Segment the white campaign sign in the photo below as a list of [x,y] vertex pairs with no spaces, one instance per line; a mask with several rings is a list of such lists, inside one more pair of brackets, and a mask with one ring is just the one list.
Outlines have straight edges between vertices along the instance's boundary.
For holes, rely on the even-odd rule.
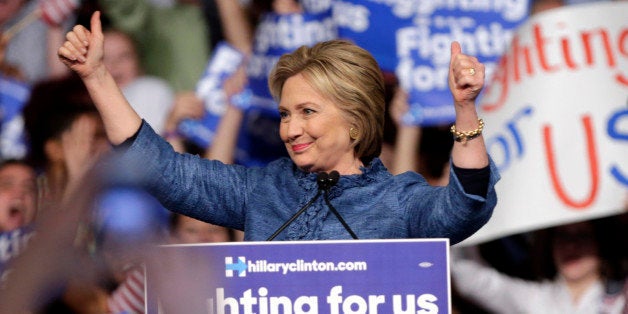
[[545,12],[532,17],[518,29],[508,51],[503,57],[479,104],[479,115],[486,121],[485,138],[489,152],[500,169],[502,180],[497,184],[498,204],[489,223],[463,244],[471,244],[490,240],[499,237],[565,223],[611,215],[626,209],[628,202],[628,18],[628,2],[620,1],[570,6]]

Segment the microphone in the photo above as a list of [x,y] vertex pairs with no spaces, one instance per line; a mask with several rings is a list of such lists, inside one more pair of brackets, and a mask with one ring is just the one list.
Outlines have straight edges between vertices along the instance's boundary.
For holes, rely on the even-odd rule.
[[320,190],[328,190],[338,182],[339,178],[339,173],[335,170],[328,174],[325,172],[320,172],[317,177],[317,182]]
[[299,216],[317,200],[320,196],[323,190],[331,187],[330,185],[328,188],[329,180],[329,175],[324,172],[319,172],[317,176],[317,183],[319,188],[317,194],[307,203],[279,228],[265,241],[271,241],[275,238],[293,222]]
[[354,239],[358,239],[357,235],[353,231],[346,222],[340,214],[331,203],[329,200],[328,195],[330,188],[338,183],[339,178],[339,174],[337,170],[332,170],[328,176],[325,172],[326,177],[322,181],[324,181],[324,185],[322,187],[320,179],[319,181],[319,188],[322,188],[324,192],[324,199],[326,203],[332,212],[352,237]]

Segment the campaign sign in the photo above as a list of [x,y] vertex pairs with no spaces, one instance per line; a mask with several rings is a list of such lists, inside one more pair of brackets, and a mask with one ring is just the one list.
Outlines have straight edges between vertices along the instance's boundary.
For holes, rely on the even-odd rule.
[[390,1],[372,0],[337,0],[332,2],[334,19],[338,27],[339,37],[350,39],[373,54],[383,70],[396,73],[401,86],[408,94],[410,107],[402,122],[409,125],[441,125],[453,122],[455,115],[452,98],[448,86],[448,72],[450,56],[450,45],[453,40],[461,43],[463,53],[477,57],[479,61],[485,64],[489,78],[499,58],[506,50],[515,29],[527,19],[530,0],[517,0],[504,2],[472,1],[441,1],[397,0]]
[[152,259],[147,269],[147,304],[149,313],[165,312],[208,313],[255,313],[259,314],[290,313],[451,313],[451,307],[448,256],[449,239],[404,239],[400,240],[370,240],[263,242],[251,242],[195,245],[171,245],[160,247],[159,258]]
[[486,66],[486,78],[490,77],[499,59],[505,52],[517,27],[528,18],[529,0],[517,0],[506,2],[444,2],[420,1],[415,6],[416,10],[412,20],[412,25],[398,29],[394,33],[396,37],[398,64],[395,71],[403,88],[408,94],[410,109],[403,119],[403,123],[413,125],[440,125],[453,123],[455,116],[454,106],[448,83],[451,43],[456,40],[461,43],[462,53],[475,57]]
[[272,100],[268,87],[268,76],[280,57],[284,54],[291,52],[303,45],[310,46],[322,41],[337,38],[337,32],[331,16],[331,11],[317,14],[304,13],[300,14],[286,14],[266,13],[257,28],[254,41],[253,54],[248,62],[247,73],[250,88],[255,96],[266,98],[267,101],[254,102],[250,105],[269,109],[277,115],[277,107]]
[[30,95],[30,87],[24,83],[4,76],[0,74],[0,159],[21,158],[26,155],[28,148],[24,132],[24,123],[21,113],[24,105]]
[[203,100],[205,107],[205,114],[200,120],[186,119],[181,122],[178,127],[178,132],[200,147],[206,148],[211,145],[221,117],[226,109],[227,103],[226,95],[223,89],[223,85],[228,78],[233,75],[244,60],[244,54],[225,42],[220,42],[216,47],[214,53],[209,61],[202,77],[197,84],[196,91],[196,95]]
[[25,226],[9,231],[0,233],[0,285],[2,285],[7,275],[11,270],[10,263],[13,259],[20,255],[26,248],[30,240],[36,234],[32,226]]
[[339,37],[349,39],[370,52],[377,61],[380,67],[385,71],[394,72],[397,65],[396,42],[395,32],[399,29],[412,25],[412,21],[419,3],[414,0],[392,1],[370,0],[334,0],[332,3],[334,20],[337,25]]
[[628,30],[626,16],[628,1],[610,1],[562,7],[535,15],[519,28],[478,106],[478,112],[486,124],[484,135],[487,149],[499,169],[502,179],[495,187],[499,200],[491,220],[465,243],[488,241],[497,237],[625,212],[628,196]]

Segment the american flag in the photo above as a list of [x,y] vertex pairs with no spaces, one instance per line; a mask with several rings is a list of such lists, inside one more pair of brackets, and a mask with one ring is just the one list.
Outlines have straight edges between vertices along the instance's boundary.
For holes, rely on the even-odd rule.
[[113,313],[120,314],[122,313],[127,314],[145,313],[145,291],[144,287],[145,283],[145,275],[143,269],[135,267],[128,271],[125,279],[112,293],[108,301],[109,310]]
[[80,0],[42,0],[39,5],[39,9],[41,13],[41,17],[46,23],[50,25],[57,26],[64,22],[67,18],[71,16],[78,7],[80,3]]
[[5,38],[9,39],[33,22],[39,20],[40,18],[46,23],[51,26],[58,26],[71,16],[78,7],[80,3],[80,0],[42,0],[38,5],[37,9],[28,14],[16,23],[4,31],[1,35]]

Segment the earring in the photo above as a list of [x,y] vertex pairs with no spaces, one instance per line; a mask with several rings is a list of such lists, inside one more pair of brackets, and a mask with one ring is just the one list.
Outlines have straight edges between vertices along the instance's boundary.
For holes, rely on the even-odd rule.
[[355,140],[357,139],[359,135],[359,131],[355,128],[351,127],[349,131],[350,138],[353,140]]

